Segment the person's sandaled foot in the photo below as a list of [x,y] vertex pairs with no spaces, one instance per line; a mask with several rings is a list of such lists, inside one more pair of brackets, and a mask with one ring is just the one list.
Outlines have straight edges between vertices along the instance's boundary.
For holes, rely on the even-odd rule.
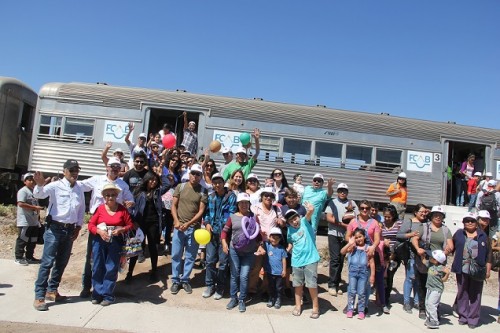
[[310,318],[314,319],[318,319],[320,315],[319,311],[313,311],[310,316]]
[[301,309],[295,308],[294,309],[292,312],[293,315],[296,316],[300,316],[301,314]]

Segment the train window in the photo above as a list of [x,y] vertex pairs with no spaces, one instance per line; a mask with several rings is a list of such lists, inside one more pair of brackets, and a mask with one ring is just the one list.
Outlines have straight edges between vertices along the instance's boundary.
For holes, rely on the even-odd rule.
[[73,138],[76,142],[89,144],[92,143],[95,120],[94,119],[72,118],[67,117],[65,122],[64,135]]
[[298,164],[306,164],[306,161],[309,161],[311,156],[311,141],[300,140],[292,139],[284,139],[283,152],[282,158],[284,162]]
[[376,151],[376,171],[383,172],[392,172],[396,169],[401,169],[402,150],[396,150],[382,149],[378,148]]
[[315,151],[316,160],[316,164],[319,164],[320,166],[333,167],[341,167],[342,155],[342,149],[343,145],[341,144],[330,143],[320,142],[316,142]]
[[280,139],[276,137],[265,136],[261,135],[260,140],[260,152],[257,160],[269,161],[273,162],[275,161],[279,161],[279,147]]
[[353,170],[365,169],[368,164],[369,166],[372,162],[372,157],[373,147],[364,147],[360,146],[346,145],[346,157],[345,164],[342,166],[348,169],[355,169]]
[[39,133],[41,138],[45,138],[47,139],[57,137],[59,137],[61,133],[62,117],[42,115],[40,121],[40,126]]

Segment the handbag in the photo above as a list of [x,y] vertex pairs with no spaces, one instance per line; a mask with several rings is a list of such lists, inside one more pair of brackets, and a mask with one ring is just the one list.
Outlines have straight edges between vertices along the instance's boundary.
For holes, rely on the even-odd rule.
[[498,272],[500,269],[500,251],[494,251],[492,252],[491,265],[491,269],[494,271]]
[[399,242],[394,248],[394,252],[396,256],[397,260],[402,261],[406,266],[406,264],[410,258],[410,243],[407,239],[406,241]]
[[130,232],[126,237],[125,242],[122,248],[122,256],[129,258],[132,257],[139,256],[143,251],[142,246],[142,242],[139,238],[135,236],[131,236]]
[[45,224],[41,223],[39,229],[38,227],[38,232],[36,244],[43,245],[44,243],[44,235],[46,228]]
[[486,268],[485,266],[481,266],[472,258],[471,258],[469,266],[469,275],[473,280],[480,281],[484,281],[486,278]]

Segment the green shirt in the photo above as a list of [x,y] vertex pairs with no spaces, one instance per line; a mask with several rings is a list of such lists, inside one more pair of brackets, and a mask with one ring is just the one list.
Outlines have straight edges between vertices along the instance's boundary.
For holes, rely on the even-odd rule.
[[251,171],[258,161],[253,158],[250,158],[247,162],[239,163],[235,161],[234,161],[230,163],[224,168],[223,175],[224,180],[227,181],[236,170],[242,170],[245,180],[246,180]]

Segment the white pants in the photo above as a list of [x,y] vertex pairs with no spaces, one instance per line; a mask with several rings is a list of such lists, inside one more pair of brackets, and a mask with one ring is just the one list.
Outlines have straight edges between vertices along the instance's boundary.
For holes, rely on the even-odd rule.
[[425,305],[427,321],[433,325],[439,325],[438,312],[438,307],[440,303],[442,292],[428,289],[427,290],[425,301]]

